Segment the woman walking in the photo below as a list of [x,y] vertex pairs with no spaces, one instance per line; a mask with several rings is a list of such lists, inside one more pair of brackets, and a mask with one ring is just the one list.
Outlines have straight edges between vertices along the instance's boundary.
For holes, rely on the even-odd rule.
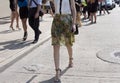
[[17,7],[15,7],[15,0],[9,0],[9,2],[10,6],[9,4],[11,11],[11,20],[10,29],[14,30],[13,25],[14,20],[16,19],[16,28],[20,29],[19,26],[19,15],[17,11]]
[[27,0],[16,0],[16,6],[18,3],[19,9],[20,19],[21,19],[24,32],[23,40],[24,42],[27,38],[27,25],[28,11],[28,6],[27,8],[28,4]]
[[[90,16],[91,24],[96,23],[97,18],[96,14],[98,6],[98,0],[90,0]],[[94,19],[94,23],[93,21]]]
[[59,58],[60,52],[59,54],[60,50],[60,45],[65,45],[68,51],[69,56],[69,60],[68,67],[73,67],[73,61],[72,63],[73,57],[72,47],[74,40],[74,35],[76,20],[76,13],[75,4],[74,0],[54,0],[55,8],[55,15],[52,25],[51,33],[52,37],[52,42],[54,54],[53,53],[54,57],[55,69],[56,70],[55,81],[56,82],[60,81],[60,71],[61,73],[60,66]]

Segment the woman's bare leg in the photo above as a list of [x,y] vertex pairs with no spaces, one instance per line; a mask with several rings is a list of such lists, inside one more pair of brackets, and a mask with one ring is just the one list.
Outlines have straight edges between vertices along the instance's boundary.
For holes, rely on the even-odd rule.
[[24,32],[23,40],[24,42],[27,38],[27,25],[26,21],[27,23],[27,18],[23,18],[25,19],[21,19]]
[[56,72],[56,76],[55,79],[56,81],[59,80],[60,74],[60,69],[59,67],[60,63],[59,65],[60,61],[59,59],[60,53],[59,55],[60,45],[55,45],[53,46],[54,54],[54,60]]
[[11,22],[10,27],[13,31],[14,30],[13,25],[13,24],[15,17],[15,12],[11,12]]
[[16,28],[20,29],[19,28],[19,15],[17,11],[16,13]]
[[72,47],[71,45],[66,45],[68,51],[69,57],[69,63],[68,67],[73,67],[73,61],[72,63],[73,58],[73,54]]

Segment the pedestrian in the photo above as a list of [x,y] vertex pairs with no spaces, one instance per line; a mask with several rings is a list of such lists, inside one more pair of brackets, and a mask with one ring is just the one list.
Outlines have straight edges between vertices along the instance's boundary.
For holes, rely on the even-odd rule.
[[76,17],[77,15],[76,20],[77,26],[81,27],[82,26],[81,19],[81,9],[80,11],[81,7],[80,9],[81,5],[82,7],[81,0],[75,0],[76,13]]
[[18,3],[19,9],[20,19],[21,19],[24,32],[23,40],[24,42],[27,38],[27,25],[28,11],[28,4],[27,0],[16,0],[16,6]]
[[39,29],[39,12],[41,8],[42,2],[41,0],[29,0],[29,17],[28,15],[29,23],[30,26],[33,30],[35,35],[34,40],[32,43],[33,43],[33,44],[38,42],[39,38],[39,36],[41,33],[41,31]]
[[60,46],[62,45],[65,45],[68,51],[69,57],[69,62],[68,67],[73,67],[73,52],[72,47],[74,40],[75,42],[74,38],[74,34],[73,34],[75,30],[76,20],[76,13],[75,4],[74,0],[54,0],[55,8],[55,14],[52,24],[51,33],[52,37],[52,41],[54,56],[55,69],[56,71],[55,80],[53,81],[57,82],[60,81],[60,71],[61,73],[60,67],[59,60],[60,62],[59,58],[60,52],[59,54],[60,50]]
[[[90,0],[90,16],[91,24],[96,23],[97,18],[96,14],[98,7],[98,0]],[[94,23],[93,21],[94,19]]]
[[46,0],[46,3],[44,4],[46,12],[46,13],[50,13],[52,16],[53,18],[54,16],[50,2],[52,1],[50,0]]
[[11,10],[11,20],[10,29],[15,30],[13,27],[14,20],[16,19],[16,28],[20,29],[19,26],[19,15],[17,11],[17,7],[15,7],[15,0],[9,0],[9,6]]
[[87,7],[87,0],[81,0],[83,9],[82,13],[83,11],[83,17],[84,15],[83,20],[85,20],[87,19],[87,14],[86,13],[88,12]]
[[105,14],[106,14],[105,11],[109,14],[111,13],[108,11],[106,4],[107,6],[106,1],[107,0],[102,0],[101,4],[102,2],[102,6],[101,9],[104,13]]

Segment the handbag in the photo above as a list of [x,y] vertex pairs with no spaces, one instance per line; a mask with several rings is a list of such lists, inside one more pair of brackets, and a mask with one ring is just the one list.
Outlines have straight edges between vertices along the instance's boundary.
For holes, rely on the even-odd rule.
[[73,33],[76,35],[80,34],[79,33],[78,26],[76,23],[76,31]]
[[[44,13],[41,9],[39,12],[39,16],[41,16],[41,18],[44,14]],[[37,5],[35,6],[38,6],[37,2],[35,0],[31,0]]]
[[75,34],[73,35],[78,35],[79,34],[78,25],[76,23],[75,28],[76,28],[75,31],[73,29],[73,27],[71,31],[71,32]]
[[[78,35],[79,34],[78,25],[76,23],[75,27],[76,27],[75,31],[76,30],[74,33],[74,35]],[[71,6],[70,6],[71,12],[72,16],[73,15]],[[71,4],[70,0],[69,0],[70,4],[71,5]],[[72,29],[72,31],[73,31],[73,30]]]

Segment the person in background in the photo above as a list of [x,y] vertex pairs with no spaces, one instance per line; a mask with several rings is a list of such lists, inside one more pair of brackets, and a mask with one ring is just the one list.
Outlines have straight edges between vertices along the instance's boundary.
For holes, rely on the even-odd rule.
[[19,9],[20,19],[21,19],[24,32],[23,40],[24,42],[27,38],[27,34],[28,36],[27,31],[27,25],[28,11],[28,4],[27,0],[16,0],[16,7],[18,3]]
[[80,27],[82,26],[81,19],[80,7],[82,6],[81,1],[82,0],[75,0],[76,13],[77,18],[76,16],[76,22],[79,28]]
[[87,20],[88,18],[90,22],[91,19],[90,18],[90,11],[91,5],[90,4],[90,0],[87,0],[87,14],[88,12]]
[[75,4],[74,0],[54,0],[55,8],[55,15],[52,23],[51,34],[52,38],[53,52],[55,67],[56,72],[55,79],[54,81],[57,82],[61,81],[60,80],[60,72],[61,72],[60,68],[60,64],[59,60],[60,62],[59,56],[60,58],[60,47],[61,45],[65,45],[68,51],[69,57],[69,61],[68,68],[74,67],[73,66],[73,52],[72,47],[75,40],[74,38],[74,34],[76,27],[75,28],[76,24],[76,13]]
[[87,11],[87,0],[81,0],[82,6],[83,7],[83,11],[81,12],[83,12],[83,16],[84,16],[83,20],[86,20],[87,18],[87,13],[86,15]]
[[[90,0],[90,16],[91,24],[96,23],[97,18],[96,14],[98,7],[98,0]],[[93,21],[94,19],[94,23]]]
[[32,42],[33,44],[37,43],[39,39],[39,34],[40,36],[41,32],[39,29],[39,12],[41,8],[42,2],[41,0],[36,0],[32,1],[34,0],[29,0],[29,5],[28,3],[29,7],[29,14],[28,18],[30,27],[32,28],[35,34],[34,41]]
[[[100,15],[103,10],[104,14],[106,14],[106,12],[109,14],[111,13],[108,10],[106,5],[106,0],[102,0],[101,4],[102,4],[101,11],[100,11]],[[105,12],[105,11],[107,11]]]
[[46,13],[50,13],[52,16],[53,18],[54,16],[51,6],[51,1],[53,0],[46,0],[46,3],[44,4],[46,12]]
[[15,0],[9,0],[9,4],[11,4],[9,6],[11,10],[11,20],[10,29],[15,30],[13,27],[14,20],[16,19],[16,29],[17,27],[20,31],[19,24],[19,15],[17,11],[17,7],[15,7]]

